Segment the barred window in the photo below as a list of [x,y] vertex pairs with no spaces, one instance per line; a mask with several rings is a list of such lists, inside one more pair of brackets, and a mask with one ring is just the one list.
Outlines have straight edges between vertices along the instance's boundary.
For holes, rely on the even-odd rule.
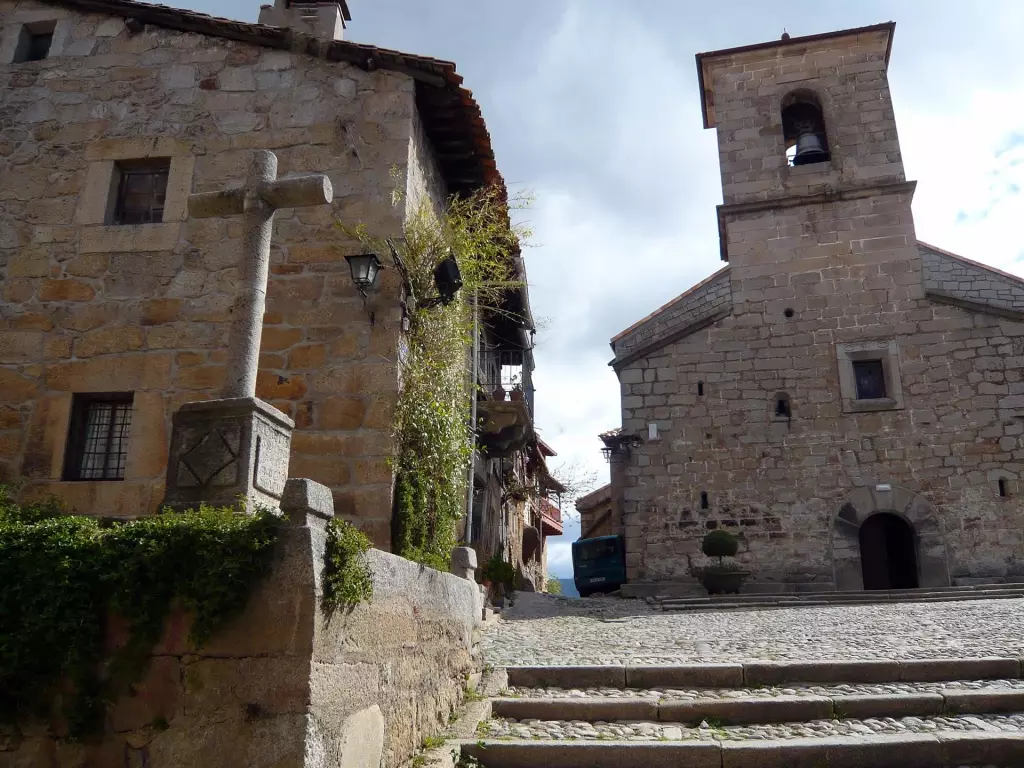
[[133,393],[93,394],[94,393],[74,395],[65,464],[65,480],[120,480],[124,478],[133,397]]
[[117,193],[113,224],[128,225],[158,223],[162,222],[170,167],[170,159],[156,159],[143,162],[135,161],[118,162],[117,167]]

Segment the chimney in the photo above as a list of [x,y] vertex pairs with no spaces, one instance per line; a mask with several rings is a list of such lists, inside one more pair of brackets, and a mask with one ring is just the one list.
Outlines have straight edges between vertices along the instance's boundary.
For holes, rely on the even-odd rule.
[[274,0],[274,5],[261,5],[258,22],[265,25],[288,28],[320,38],[339,40],[343,39],[346,22],[352,20],[347,4],[347,0],[326,0],[322,2],[293,0]]

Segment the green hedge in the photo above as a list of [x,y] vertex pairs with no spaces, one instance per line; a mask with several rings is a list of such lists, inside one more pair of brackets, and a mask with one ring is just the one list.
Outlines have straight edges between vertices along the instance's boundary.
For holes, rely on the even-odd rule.
[[[255,583],[270,569],[279,520],[266,512],[244,517],[226,509],[203,508],[182,513],[168,512],[126,523],[65,515],[57,504],[18,505],[0,487],[0,723],[50,715],[55,701],[73,736],[79,737],[102,728],[104,707],[144,672],[150,651],[159,638],[171,606],[177,602],[194,616],[190,641],[199,647],[227,620],[243,610]],[[111,613],[122,617],[129,627],[129,641],[105,664],[106,624]]]

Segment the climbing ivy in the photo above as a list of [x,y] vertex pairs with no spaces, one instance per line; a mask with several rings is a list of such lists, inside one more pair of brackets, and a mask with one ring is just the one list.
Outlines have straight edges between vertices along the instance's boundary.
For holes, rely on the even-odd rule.
[[335,517],[328,523],[324,565],[322,608],[330,617],[338,608],[349,608],[357,604],[371,599],[373,590],[371,574],[365,560],[365,553],[372,547],[368,537],[350,524]]
[[[122,522],[67,515],[56,502],[22,505],[13,502],[4,488],[0,486],[0,723],[11,723],[26,717],[48,717],[55,710],[66,719],[72,736],[81,737],[102,728],[104,707],[143,673],[150,650],[159,638],[172,604],[181,604],[193,617],[190,641],[200,647],[223,623],[243,609],[255,582],[270,569],[277,529],[277,518],[262,510],[249,517],[209,507]],[[114,614],[127,624],[128,640],[105,664],[108,622]]]
[[411,305],[409,329],[399,362],[401,385],[394,421],[396,450],[392,465],[396,472],[394,550],[403,557],[446,571],[451,550],[458,540],[457,524],[464,513],[468,467],[472,449],[471,392],[467,363],[472,337],[474,297],[481,315],[499,312],[508,290],[519,286],[513,257],[530,234],[527,229],[510,223],[509,210],[527,206],[526,197],[509,199],[502,187],[487,187],[468,196],[451,198],[440,213],[427,200],[405,222],[403,239],[392,244],[375,238],[362,226],[344,230],[377,254],[389,254],[393,244],[408,287],[417,299],[435,296],[434,268],[450,254],[456,256],[464,286],[448,306]]

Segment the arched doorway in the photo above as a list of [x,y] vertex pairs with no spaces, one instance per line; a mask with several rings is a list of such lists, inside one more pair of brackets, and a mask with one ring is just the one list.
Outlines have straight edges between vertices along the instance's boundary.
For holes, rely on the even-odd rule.
[[[900,485],[880,483],[853,490],[840,505],[833,520],[831,540],[831,552],[835,588],[840,591],[856,591],[875,588],[895,588],[907,584],[923,588],[950,586],[950,573],[942,518],[924,496]],[[881,587],[866,583],[868,568],[862,561],[862,542],[867,542],[870,557],[871,545],[878,538],[887,545],[891,543],[898,565],[895,571],[896,581],[890,586]],[[885,573],[889,575],[889,556],[887,547],[882,559],[886,567]],[[900,523],[890,522],[888,533],[885,527],[888,517],[895,517]],[[870,526],[862,539],[861,527]],[[881,529],[873,534],[871,529],[877,526]],[[882,519],[870,523],[877,516]],[[914,579],[910,580],[908,573],[913,574]]]
[[914,532],[910,524],[898,515],[886,512],[881,512],[872,515],[865,520],[859,530],[859,538],[864,590],[910,589],[918,587],[917,557]]

